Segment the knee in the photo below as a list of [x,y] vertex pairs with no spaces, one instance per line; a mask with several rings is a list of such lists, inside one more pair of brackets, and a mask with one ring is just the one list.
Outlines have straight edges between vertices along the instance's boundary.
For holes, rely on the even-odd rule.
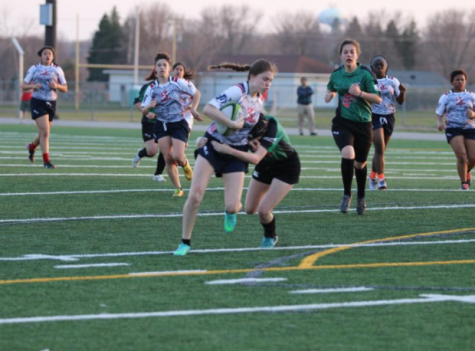
[[382,145],[379,145],[375,144],[374,146],[375,154],[382,155],[383,155],[384,151],[384,149]]
[[185,163],[185,159],[186,159],[184,155],[173,155],[172,160],[172,162],[176,163],[181,166],[183,166]]
[[251,206],[246,204],[245,209],[246,214],[251,215],[255,214],[257,211],[256,207],[255,206]]
[[361,170],[365,168],[367,164],[367,161],[363,162],[356,162],[354,163],[354,167],[359,170]]
[[50,134],[49,130],[41,130],[39,133],[40,138],[48,138]]
[[242,206],[242,205],[239,201],[238,203],[232,204],[226,204],[225,208],[226,212],[230,214],[234,214],[239,212]]
[[457,155],[457,160],[459,163],[463,163],[464,164],[468,163],[468,158],[466,153],[460,153],[458,154]]
[[193,207],[196,207],[200,205],[202,201],[204,194],[204,192],[200,190],[195,190],[191,192],[190,192],[187,199],[187,204]]

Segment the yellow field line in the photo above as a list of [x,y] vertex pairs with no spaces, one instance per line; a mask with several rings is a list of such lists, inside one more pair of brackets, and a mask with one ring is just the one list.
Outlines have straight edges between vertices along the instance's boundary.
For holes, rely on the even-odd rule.
[[248,273],[257,271],[276,272],[306,270],[344,269],[365,268],[397,267],[418,266],[444,265],[465,264],[474,264],[475,260],[458,260],[456,261],[442,261],[420,262],[406,262],[384,263],[355,264],[339,265],[331,265],[304,267],[295,266],[293,267],[275,267],[259,269],[243,269],[221,270],[208,271],[190,272],[173,272],[155,273],[135,275],[124,274],[120,275],[96,276],[57,277],[53,278],[37,278],[27,279],[5,280],[0,280],[0,285],[5,284],[38,283],[70,281],[85,281],[96,280],[119,279],[141,278],[160,277],[200,275],[212,275],[227,274]]
[[475,230],[475,228],[461,228],[463,229],[448,230],[436,232],[423,233],[393,237],[381,239],[365,241],[339,247],[326,250],[309,256],[302,260],[298,267],[303,269],[304,268],[308,269],[313,266],[317,260],[325,256],[346,250],[358,247],[362,245],[383,242],[397,240],[408,239],[416,237],[422,237],[435,235],[448,234],[458,232],[471,231]]

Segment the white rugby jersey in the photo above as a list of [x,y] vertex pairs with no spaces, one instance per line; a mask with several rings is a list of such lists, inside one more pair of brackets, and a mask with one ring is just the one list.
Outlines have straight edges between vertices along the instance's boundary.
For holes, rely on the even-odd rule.
[[[186,93],[182,93],[181,96],[182,104],[185,109],[184,117],[188,124],[190,129],[191,130],[193,126],[194,118],[191,112],[188,108],[192,108],[191,107],[193,101],[193,97],[190,95]],[[194,86],[193,82],[189,82],[190,84]]]
[[145,93],[141,106],[145,107],[149,105],[153,99],[157,99],[157,106],[150,111],[157,115],[157,120],[166,123],[178,122],[185,118],[185,101],[184,97],[188,96],[192,98],[196,92],[196,87],[190,82],[183,79],[169,77],[167,84],[159,84],[158,80],[156,80],[150,84]]
[[251,130],[258,121],[260,113],[262,110],[264,102],[260,93],[255,97],[249,96],[249,82],[244,82],[229,88],[209,102],[209,104],[219,109],[228,103],[235,102],[240,105],[244,116],[244,124],[243,128],[228,136],[224,136],[217,132],[217,128],[216,121],[213,121],[206,131],[218,140],[224,143],[235,146],[248,144],[248,135]]
[[39,63],[30,67],[25,77],[24,82],[28,84],[35,84],[40,83],[42,88],[33,90],[32,97],[38,99],[46,101],[57,101],[57,91],[50,88],[50,82],[53,81],[58,84],[65,85],[66,81],[63,70],[59,66],[54,63],[48,66],[45,66]]
[[399,88],[400,84],[399,80],[397,78],[390,76],[385,76],[387,77],[378,80],[378,85],[382,100],[381,104],[372,104],[372,112],[376,114],[385,115],[394,114],[396,110],[395,105],[396,99],[400,94]]
[[467,108],[474,109],[475,97],[475,93],[465,90],[462,92],[453,92],[451,89],[450,91],[442,95],[439,100],[438,106],[435,113],[440,116],[446,116],[446,128],[456,128],[471,129],[475,128],[475,120],[468,118],[466,114]]

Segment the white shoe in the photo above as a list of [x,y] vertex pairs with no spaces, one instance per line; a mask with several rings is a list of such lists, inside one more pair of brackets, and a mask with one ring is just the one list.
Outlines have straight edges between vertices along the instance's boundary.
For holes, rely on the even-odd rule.
[[164,182],[167,180],[160,174],[158,175],[154,175],[152,179],[155,181]]
[[369,182],[369,189],[372,190],[377,190],[378,188],[378,180],[379,179],[375,178],[374,179],[368,178]]
[[141,159],[138,154],[140,151],[140,149],[139,149],[136,155],[135,154],[131,163],[134,168],[138,167],[140,163]]
[[379,179],[378,188],[380,190],[386,190],[387,188],[387,182],[386,184],[385,179],[381,179],[380,181]]

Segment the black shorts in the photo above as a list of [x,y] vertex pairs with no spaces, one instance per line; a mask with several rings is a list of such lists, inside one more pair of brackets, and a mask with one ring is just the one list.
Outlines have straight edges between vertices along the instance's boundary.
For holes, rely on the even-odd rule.
[[337,116],[332,120],[332,132],[335,142],[341,151],[345,147],[349,145],[353,146],[355,151],[355,161],[362,163],[366,162],[372,143],[372,136],[371,123],[369,122],[365,123],[353,121]]
[[297,184],[299,182],[299,178],[301,171],[301,166],[298,154],[295,152],[291,157],[281,161],[277,161],[271,162],[262,161],[258,164],[256,166],[252,174],[252,178],[262,183],[267,184],[271,184],[274,178],[291,185]]
[[51,122],[54,118],[56,114],[56,101],[47,101],[34,98],[32,98],[30,102],[31,110],[31,116],[33,120],[34,120],[45,115],[49,115],[49,121]]
[[457,136],[462,136],[466,139],[475,140],[475,129],[452,128],[447,128],[445,132],[448,144],[449,143],[450,144],[451,139]]
[[[195,152],[195,156],[200,155],[208,161],[214,169],[216,177],[222,177],[222,174],[233,173],[241,172],[248,173],[248,163],[229,155],[220,153],[215,150],[212,145],[210,141],[218,141],[206,132],[205,136],[208,140],[206,144]],[[248,145],[243,146],[230,146],[238,150],[246,152],[248,151]]]
[[154,126],[154,137],[156,141],[164,137],[169,137],[183,141],[183,142],[187,144],[190,131],[189,126],[185,119],[178,122],[165,123],[157,120]]
[[393,132],[395,123],[395,119],[394,114],[384,115],[377,114],[373,113],[372,116],[372,130],[376,130],[382,128],[383,128],[384,135],[389,136],[391,136]]
[[154,139],[154,131],[155,123],[153,123],[146,121],[142,121],[142,133],[143,141],[146,142]]

